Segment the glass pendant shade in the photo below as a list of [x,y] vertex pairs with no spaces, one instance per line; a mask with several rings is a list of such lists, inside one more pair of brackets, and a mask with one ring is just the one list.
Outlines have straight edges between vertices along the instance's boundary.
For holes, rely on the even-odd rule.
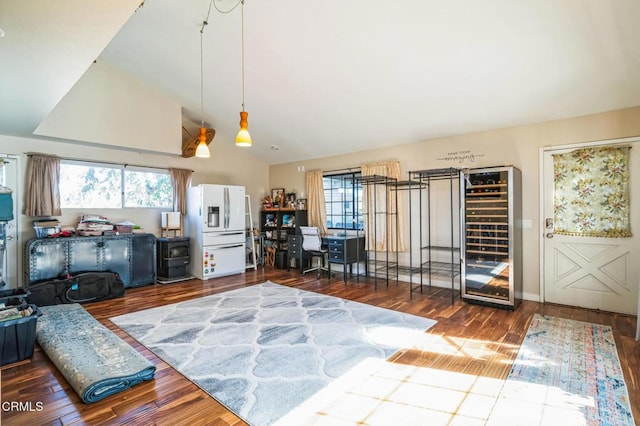
[[195,156],[201,158],[209,158],[210,156],[210,152],[208,146],[206,142],[206,128],[202,127],[200,127],[200,132],[199,141],[198,145],[196,149]]
[[243,111],[239,113],[241,118],[240,121],[240,130],[237,135],[235,142],[236,146],[247,147],[252,146],[252,142],[251,137],[248,131],[248,113]]

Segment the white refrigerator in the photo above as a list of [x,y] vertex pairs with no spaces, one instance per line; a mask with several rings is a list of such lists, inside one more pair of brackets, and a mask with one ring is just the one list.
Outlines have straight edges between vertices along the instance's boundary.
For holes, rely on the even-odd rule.
[[185,225],[186,235],[190,236],[190,256],[189,273],[194,276],[203,280],[245,272],[245,187],[241,186],[203,184],[189,188],[187,214]]

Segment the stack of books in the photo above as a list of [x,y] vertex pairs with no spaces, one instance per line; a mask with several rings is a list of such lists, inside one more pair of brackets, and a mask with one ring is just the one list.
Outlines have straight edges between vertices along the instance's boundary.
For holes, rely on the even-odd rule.
[[95,236],[102,235],[106,232],[113,232],[114,226],[106,217],[97,215],[80,215],[79,222],[76,228],[78,235],[85,236]]

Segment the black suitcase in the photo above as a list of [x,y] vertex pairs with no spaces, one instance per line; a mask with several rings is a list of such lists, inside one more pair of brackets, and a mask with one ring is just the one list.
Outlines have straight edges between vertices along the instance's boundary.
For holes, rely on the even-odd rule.
[[113,272],[83,272],[72,276],[39,282],[31,284],[28,288],[30,293],[27,297],[28,303],[38,306],[46,306],[70,303],[83,303],[110,299],[124,296],[124,286],[123,282],[118,274]]

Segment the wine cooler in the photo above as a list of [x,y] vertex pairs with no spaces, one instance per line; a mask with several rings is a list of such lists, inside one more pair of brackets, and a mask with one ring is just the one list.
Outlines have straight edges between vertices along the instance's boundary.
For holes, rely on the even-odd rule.
[[513,166],[471,169],[464,172],[460,180],[462,201],[461,230],[462,241],[461,256],[462,266],[461,270],[462,296],[465,301],[510,309],[514,309],[519,303],[522,297],[522,266],[521,197],[521,171]]

